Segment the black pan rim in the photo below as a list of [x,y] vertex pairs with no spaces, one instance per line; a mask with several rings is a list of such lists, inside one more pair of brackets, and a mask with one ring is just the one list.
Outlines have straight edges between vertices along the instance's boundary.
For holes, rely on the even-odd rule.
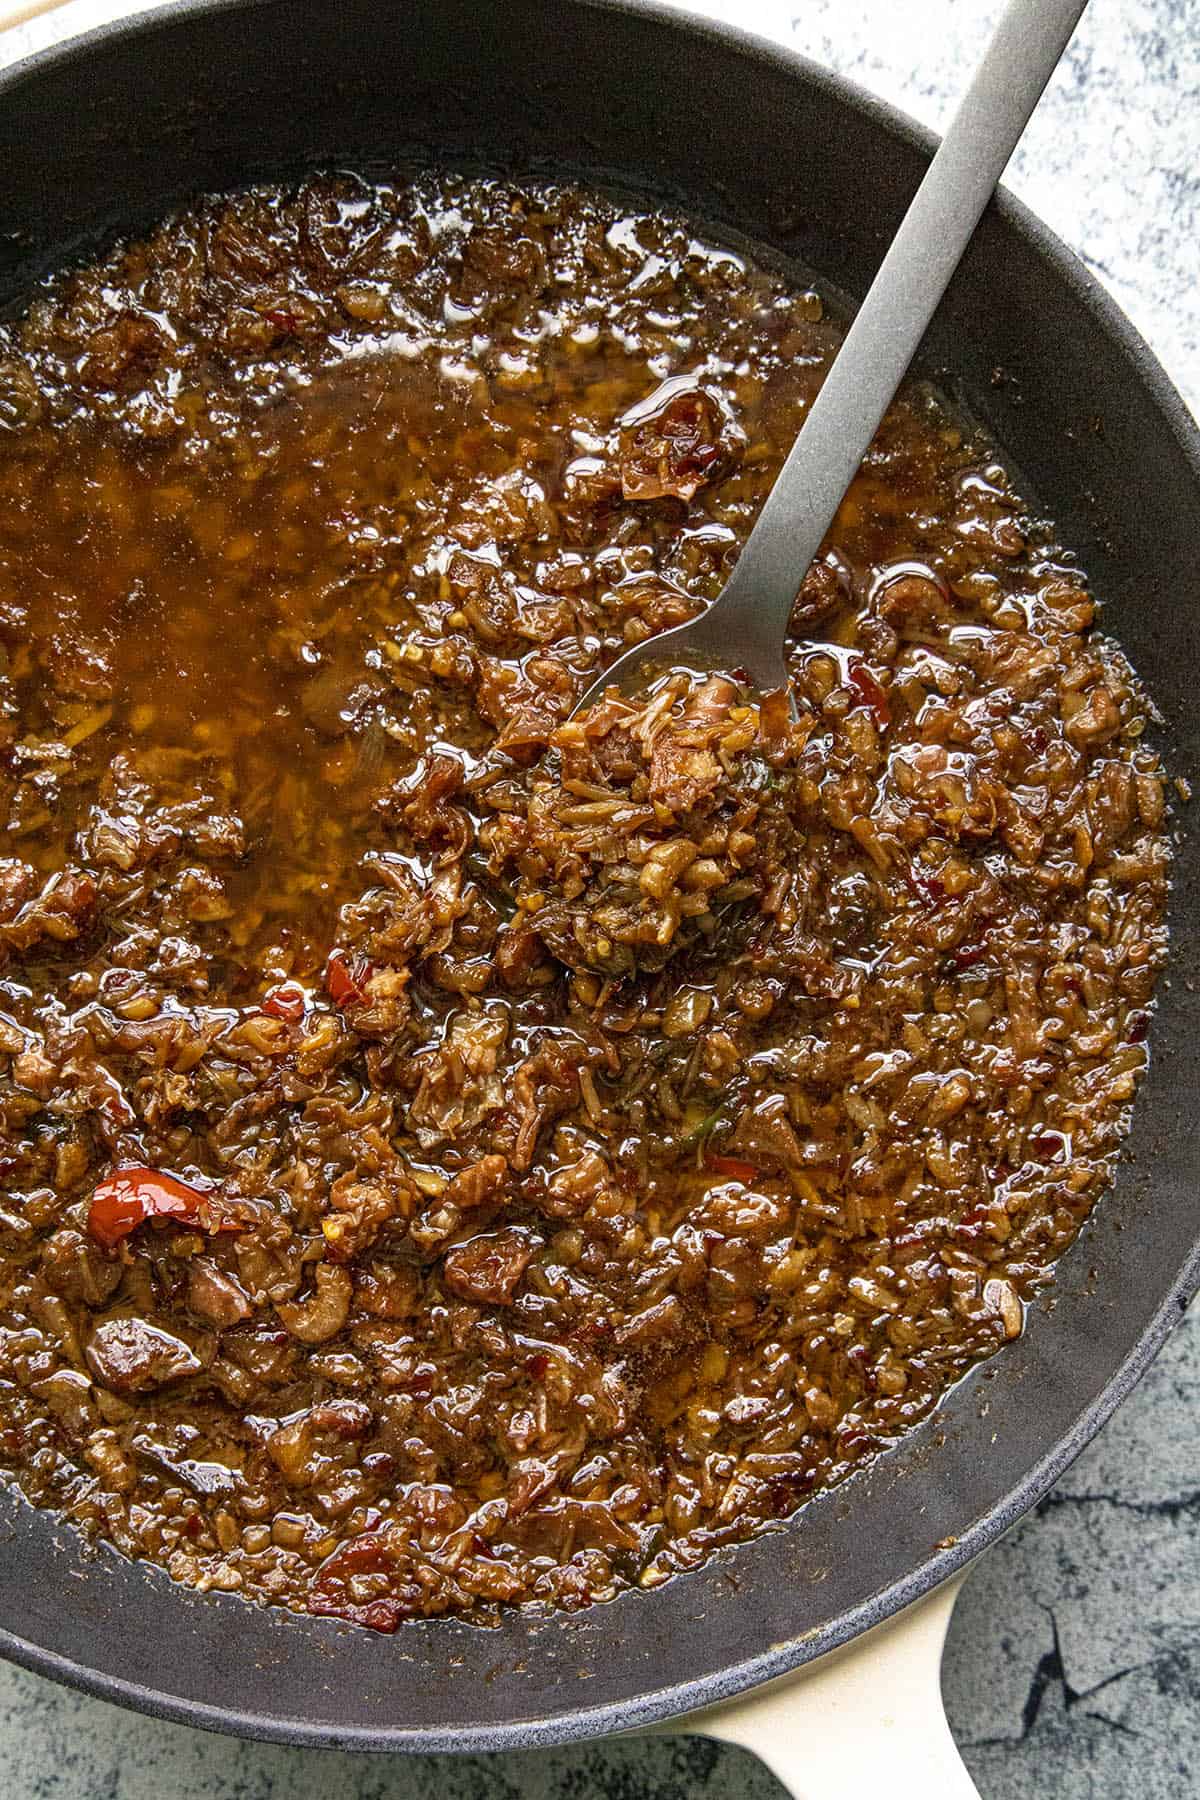
[[[714,1674],[591,1708],[581,1707],[548,1719],[449,1731],[394,1725],[382,1730],[279,1717],[172,1696],[48,1651],[10,1631],[0,1628],[0,1653],[6,1660],[81,1692],[167,1721],[280,1745],[372,1752],[479,1753],[546,1748],[666,1725],[794,1673],[810,1662],[840,1648],[918,1601],[967,1566],[1039,1502],[1137,1384],[1200,1285],[1200,1238],[1171,1280],[1169,1293],[1111,1380],[1073,1425],[998,1503],[982,1515],[950,1546],[817,1631],[784,1641]],[[1200,490],[1200,429],[1147,343],[1081,260],[1023,204],[1002,188],[992,205],[1131,363],[1163,426],[1173,436]],[[814,61],[746,30],[693,15],[657,0],[572,0],[575,7],[601,13],[647,15],[665,29],[715,46],[822,91],[841,106],[873,121],[928,159],[937,137],[899,110]],[[51,64],[85,61],[100,46],[156,32],[181,19],[267,7],[279,0],[171,0],[150,10],[121,18],[34,51],[0,72],[0,98]]]

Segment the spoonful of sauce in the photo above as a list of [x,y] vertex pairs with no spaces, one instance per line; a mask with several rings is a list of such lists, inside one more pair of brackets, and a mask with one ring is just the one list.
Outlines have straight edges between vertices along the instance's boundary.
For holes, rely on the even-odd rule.
[[651,671],[682,667],[737,671],[764,693],[786,687],[785,634],[799,588],[976,228],[980,217],[1086,5],[1086,0],[1010,0],[974,77],[774,484],[725,588],[703,614],[629,649],[586,690],[574,712],[593,706],[611,686],[630,693]]

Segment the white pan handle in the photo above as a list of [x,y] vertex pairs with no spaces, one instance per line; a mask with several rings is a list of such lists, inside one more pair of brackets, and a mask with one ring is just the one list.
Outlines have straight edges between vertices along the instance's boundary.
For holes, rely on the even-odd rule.
[[962,1577],[958,1577],[851,1645],[746,1697],[669,1725],[665,1730],[695,1732],[745,1747],[770,1768],[795,1800],[981,1800],[954,1743],[942,1705],[940,1675],[944,1642]]

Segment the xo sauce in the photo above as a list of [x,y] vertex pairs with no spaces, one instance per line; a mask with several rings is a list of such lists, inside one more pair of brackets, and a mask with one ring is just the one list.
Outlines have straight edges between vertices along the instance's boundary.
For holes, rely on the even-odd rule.
[[786,1516],[913,1426],[965,1370],[1021,1332],[1024,1308],[1107,1184],[1129,1119],[1165,936],[1167,796],[1136,677],[1094,623],[1086,576],[1012,486],[991,445],[916,381],[895,402],[798,597],[789,652],[796,704],[682,676],[570,719],[576,696],[619,650],[689,616],[719,591],[841,338],[817,295],[699,238],[689,224],[574,189],[435,176],[378,185],[345,175],[205,201],[44,289],[0,338],[0,1453],[29,1498],[186,1583],[391,1631],[407,1617],[535,1602],[568,1608],[662,1581]]

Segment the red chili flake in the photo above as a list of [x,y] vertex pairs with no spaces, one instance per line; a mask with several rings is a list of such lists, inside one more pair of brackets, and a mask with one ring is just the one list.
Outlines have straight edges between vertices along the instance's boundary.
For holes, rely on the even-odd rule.
[[297,1022],[303,1018],[308,1004],[308,997],[304,989],[294,982],[282,982],[269,989],[262,1002],[262,1011],[269,1016],[289,1022]]
[[944,883],[940,876],[924,874],[914,866],[904,870],[904,879],[912,892],[929,904],[935,904],[943,899],[945,895]]
[[343,1541],[320,1565],[317,1576],[317,1586],[327,1586],[332,1580],[360,1573],[387,1573],[394,1565],[389,1533],[385,1530],[367,1530]]
[[367,998],[366,986],[372,971],[365,958],[357,956],[349,962],[344,953],[335,949],[328,958],[325,971],[325,984],[335,1004],[341,1008],[363,1004]]
[[1068,1141],[1064,1134],[1053,1129],[1036,1135],[1030,1139],[1031,1147],[1037,1155],[1047,1161],[1065,1160],[1069,1148]]
[[495,1552],[486,1539],[476,1532],[472,1532],[471,1537],[472,1546],[476,1554],[490,1560],[494,1560]]
[[387,1599],[379,1599],[352,1613],[348,1611],[342,1615],[368,1628],[385,1634],[395,1633],[404,1616],[404,1608],[399,1602]]
[[395,1566],[389,1531],[368,1529],[342,1544],[321,1564],[307,1602],[307,1610],[314,1615],[338,1617],[380,1632],[393,1633],[404,1616],[405,1609],[401,1601],[388,1597],[381,1597],[363,1604],[354,1603],[346,1592],[347,1583],[357,1574],[391,1574]]
[[862,701],[872,712],[881,729],[890,723],[890,706],[886,692],[868,668],[860,662],[855,662],[849,667],[848,678],[849,684],[858,692]]
[[744,1184],[749,1184],[758,1178],[760,1171],[755,1165],[742,1159],[709,1152],[706,1159],[709,1169]]
[[1148,1036],[1151,1021],[1150,1014],[1146,1011],[1139,1010],[1130,1013],[1128,1023],[1128,1039],[1131,1044],[1137,1044],[1143,1042]]
[[263,316],[279,330],[294,335],[298,329],[299,321],[296,314],[287,309],[279,308],[266,309]]
[[535,1381],[542,1381],[550,1369],[550,1357],[544,1353],[535,1353],[527,1358],[525,1364],[525,1370]]
[[203,1518],[198,1513],[192,1513],[186,1519],[183,1526],[184,1534],[194,1540],[200,1536],[204,1528]]
[[615,1328],[611,1319],[603,1316],[595,1316],[585,1319],[578,1325],[571,1329],[568,1334],[572,1340],[586,1344],[598,1344],[607,1342],[614,1334]]
[[143,1167],[127,1167],[116,1171],[95,1189],[89,1211],[87,1225],[90,1236],[105,1249],[112,1250],[137,1227],[150,1218],[167,1218],[193,1226],[202,1224],[206,1210],[206,1197],[204,1193],[166,1172]]

